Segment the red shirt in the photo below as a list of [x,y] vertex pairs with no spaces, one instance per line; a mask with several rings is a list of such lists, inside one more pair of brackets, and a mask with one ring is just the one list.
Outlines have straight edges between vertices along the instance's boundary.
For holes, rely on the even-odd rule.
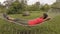
[[28,23],[30,26],[31,26],[42,23],[44,19],[42,18],[37,18],[33,20],[29,20]]

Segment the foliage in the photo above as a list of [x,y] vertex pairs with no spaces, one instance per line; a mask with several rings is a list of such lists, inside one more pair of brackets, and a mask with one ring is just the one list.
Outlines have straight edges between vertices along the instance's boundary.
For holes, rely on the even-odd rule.
[[13,2],[9,8],[7,13],[10,14],[16,14],[23,13],[21,12],[27,10],[25,9],[26,7],[25,3],[23,1],[20,3],[19,1],[14,1],[16,2]]
[[[31,5],[27,5],[27,1],[23,0],[20,1],[22,2],[20,2],[16,0],[15,2],[11,3],[11,4],[7,10],[6,12],[9,14],[19,14],[25,11],[40,11],[40,10],[44,11],[48,11],[50,9],[50,5],[46,4],[42,6],[41,7],[40,2],[36,2],[35,4]],[[4,10],[4,12],[5,12],[5,11]]]
[[52,8],[60,8],[60,2],[56,2],[52,4]]
[[0,5],[0,13],[6,13],[7,11],[7,9],[2,5]]
[[13,2],[9,8],[7,13],[10,14],[15,14],[20,13],[20,12],[22,9],[21,4],[17,1],[14,2],[14,4]]
[[40,8],[42,9],[40,10],[47,11],[52,7],[47,4],[46,4]]
[[23,6],[21,6],[23,11],[26,11],[27,9],[27,0],[21,0],[21,5]]
[[39,11],[40,9],[40,2],[36,2],[35,4],[28,6],[28,10],[31,11]]

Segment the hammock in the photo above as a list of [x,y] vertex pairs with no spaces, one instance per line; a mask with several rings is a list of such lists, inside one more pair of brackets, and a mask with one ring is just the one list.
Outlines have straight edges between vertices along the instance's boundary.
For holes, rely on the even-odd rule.
[[[5,19],[6,20],[10,22],[12,22],[19,25],[26,26],[36,26],[40,24],[32,25],[27,24],[28,22],[28,20],[25,20],[17,18],[9,19],[9,16],[7,14],[3,14],[3,16]],[[37,21],[39,22],[40,20]],[[41,18],[37,18],[39,19]],[[47,20],[49,20],[48,18]],[[35,22],[35,21],[34,20],[34,22]],[[32,23],[32,22],[31,21],[31,23]],[[40,22],[40,23],[41,23],[42,22]]]
[[[3,14],[4,19],[7,21],[12,22],[19,25],[24,26],[25,26],[29,27],[30,25],[22,23],[22,21],[27,22],[29,20],[25,20],[17,18],[13,20],[9,20],[8,17],[10,17],[6,14]],[[33,25],[35,26],[39,25],[37,24],[38,25]]]

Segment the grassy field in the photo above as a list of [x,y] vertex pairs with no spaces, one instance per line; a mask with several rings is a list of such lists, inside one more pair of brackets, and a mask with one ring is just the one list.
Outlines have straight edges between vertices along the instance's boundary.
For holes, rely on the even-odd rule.
[[[38,26],[34,27],[25,27],[12,23],[9,22],[0,18],[0,34],[20,34],[20,31],[22,33],[23,32],[30,31],[31,33],[30,34],[60,34],[60,16],[56,16],[56,17],[49,21],[43,23]],[[32,11],[31,16],[29,16],[25,17],[27,16],[23,17],[22,14],[18,14],[10,15],[11,17],[16,18],[27,19],[27,20],[36,18],[40,16],[41,16],[42,12],[33,12]],[[31,31],[32,31],[33,32],[31,32]],[[34,32],[35,32],[36,33],[34,33]],[[26,33],[25,32],[25,34],[26,34]]]

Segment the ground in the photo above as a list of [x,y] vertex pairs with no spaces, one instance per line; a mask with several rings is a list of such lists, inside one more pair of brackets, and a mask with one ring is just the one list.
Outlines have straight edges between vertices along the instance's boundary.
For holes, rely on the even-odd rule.
[[[12,23],[9,22],[0,18],[0,34],[19,34],[20,32],[24,32],[28,31],[32,32],[29,34],[33,34],[37,33],[35,34],[60,34],[60,16],[56,16],[56,17],[49,21],[43,23],[35,27],[25,27]],[[29,19],[27,20],[32,19],[39,17],[40,15],[41,17],[42,12],[33,12],[32,11],[31,16],[24,17],[20,14],[9,15],[12,17],[17,18]],[[26,34],[26,33],[25,32],[25,34]],[[35,33],[34,33],[34,32],[35,32]]]

